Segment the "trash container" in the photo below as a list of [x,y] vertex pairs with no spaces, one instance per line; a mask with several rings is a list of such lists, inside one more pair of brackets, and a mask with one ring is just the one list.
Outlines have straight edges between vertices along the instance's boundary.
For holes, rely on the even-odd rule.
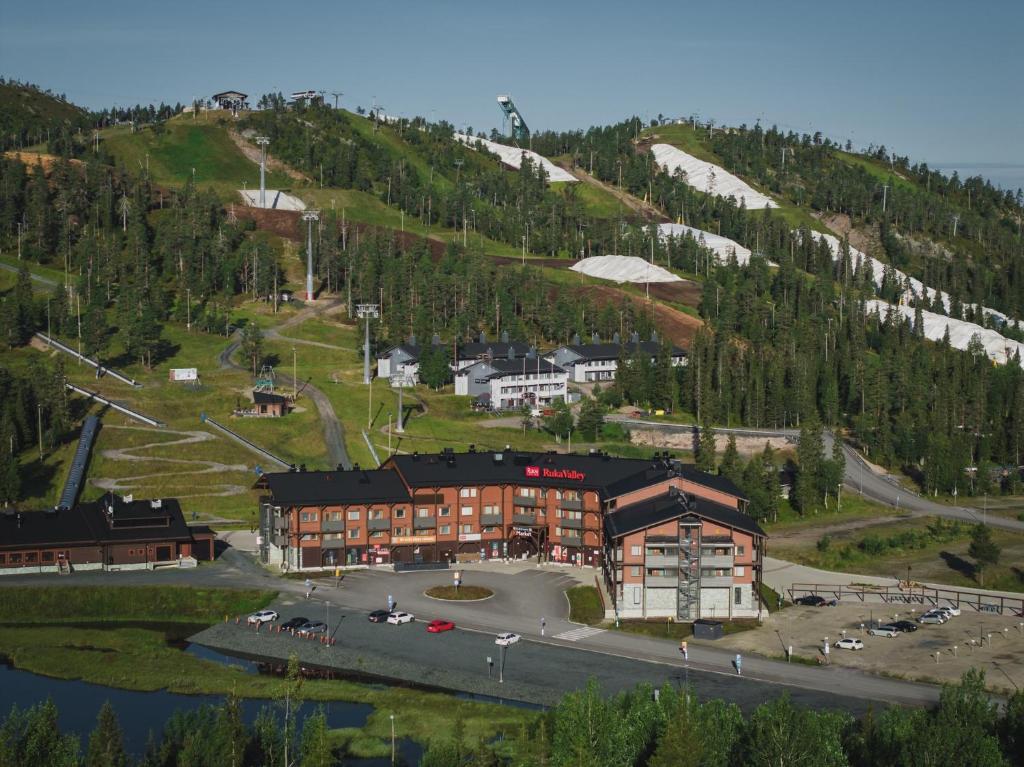
[[693,627],[693,635],[695,639],[701,639],[716,640],[720,638],[724,635],[723,626],[722,622],[711,620],[701,619],[694,621]]

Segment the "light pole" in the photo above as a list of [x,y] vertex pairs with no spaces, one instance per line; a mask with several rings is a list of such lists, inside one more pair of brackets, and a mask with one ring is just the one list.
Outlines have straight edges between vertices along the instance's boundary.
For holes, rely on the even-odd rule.
[[190,317],[190,288],[186,288],[187,298],[186,302],[187,316],[187,329],[190,333],[191,326]]
[[43,451],[42,428],[41,422],[42,404],[37,404],[37,426],[39,449],[39,453],[40,463],[43,459]]
[[499,672],[499,683],[503,683],[503,670],[504,666],[505,658],[506,645],[502,644],[500,647]]
[[395,726],[394,722],[395,718],[393,714],[389,715],[391,727],[391,762],[394,766],[396,759],[396,751],[395,730]]
[[296,348],[293,344],[292,348],[293,358],[293,402],[297,401],[297,357]]

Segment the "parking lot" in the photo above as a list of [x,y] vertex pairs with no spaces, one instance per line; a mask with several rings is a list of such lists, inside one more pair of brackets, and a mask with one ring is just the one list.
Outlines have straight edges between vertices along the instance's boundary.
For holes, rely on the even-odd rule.
[[844,636],[862,638],[865,648],[855,651],[833,648],[829,654],[830,664],[912,679],[943,682],[956,681],[968,668],[975,667],[985,670],[989,686],[1010,692],[1024,685],[1024,619],[983,614],[968,610],[941,625],[919,625],[917,632],[900,634],[891,638],[871,636],[867,632],[871,625],[906,619],[916,621],[923,610],[880,604],[840,604],[835,607],[790,607],[771,615],[759,629],[728,636],[715,642],[716,646],[782,658],[791,645],[795,657],[804,662],[824,661],[823,648],[825,637],[832,643]]

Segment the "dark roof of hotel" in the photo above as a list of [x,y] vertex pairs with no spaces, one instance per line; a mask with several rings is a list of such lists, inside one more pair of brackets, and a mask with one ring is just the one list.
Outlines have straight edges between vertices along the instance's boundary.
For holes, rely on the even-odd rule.
[[127,500],[108,492],[97,501],[80,504],[71,510],[8,512],[0,513],[0,545],[4,548],[17,548],[23,546],[92,545],[121,542],[179,540],[187,541],[193,538],[176,499],[162,499],[155,508],[150,500]]
[[286,400],[285,396],[266,392],[256,391],[254,390],[252,394],[254,404],[283,404]]
[[526,466],[535,466],[542,470],[562,470],[580,472],[583,476],[581,480],[562,479],[556,483],[562,486],[572,485],[601,492],[608,498],[668,478],[669,470],[663,461],[607,457],[599,454],[564,454],[510,451],[416,455],[397,455],[389,459],[410,487],[423,487],[497,485],[551,486],[557,478],[545,477],[526,477]]
[[[584,360],[607,360],[618,359],[620,355],[629,356],[636,353],[637,349],[655,356],[660,352],[661,343],[656,341],[639,341],[641,342],[609,343],[575,344],[564,347],[576,353]],[[671,349],[672,356],[685,356],[686,352],[680,348],[673,345]]]
[[418,344],[402,343],[394,346],[390,347],[384,352],[377,356],[378,359],[385,359],[390,357],[393,352],[400,350],[411,356],[409,361],[414,361],[418,360],[422,352],[422,346]]
[[673,468],[680,477],[698,484],[733,496],[743,500],[749,500],[740,488],[727,478],[720,475],[711,474],[698,470],[695,466],[677,461],[673,461]]
[[[487,377],[492,378],[533,373],[554,373],[565,372],[560,367],[540,358],[531,359],[523,357],[513,360],[498,358],[484,362],[488,366],[492,367],[496,372]],[[473,366],[469,366],[461,371],[467,371]]]
[[710,521],[759,536],[765,536],[764,532],[751,517],[735,509],[687,494],[679,493],[666,493],[661,495],[626,506],[606,515],[604,521],[609,537],[615,538],[691,514]]
[[494,358],[503,357],[507,359],[510,347],[512,347],[513,354],[518,358],[524,357],[530,350],[531,346],[524,342],[472,342],[459,344],[457,348],[458,360],[481,358],[488,354]]
[[407,502],[412,499],[397,472],[390,470],[369,470],[290,472],[266,473],[261,478],[260,483],[266,482],[276,505],[311,505]]

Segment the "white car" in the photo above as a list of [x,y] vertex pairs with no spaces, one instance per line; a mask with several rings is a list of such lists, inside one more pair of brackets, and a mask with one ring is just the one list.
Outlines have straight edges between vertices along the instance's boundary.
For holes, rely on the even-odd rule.
[[520,641],[521,637],[518,634],[507,632],[498,635],[495,640],[495,644],[501,646],[509,646]]
[[265,609],[256,612],[248,616],[247,620],[248,624],[261,624],[278,620],[279,615],[276,611]]
[[407,612],[398,611],[390,613],[386,622],[389,624],[397,625],[407,623],[411,623],[414,619],[414,615]]
[[859,638],[846,637],[835,642],[834,646],[841,649],[858,650],[864,649],[864,643]]
[[956,617],[961,615],[961,609],[951,606],[939,606],[930,612],[941,612],[947,615],[947,617]]
[[885,624],[873,628],[868,631],[869,635],[892,638],[902,632],[893,625]]
[[933,611],[924,614],[916,620],[917,622],[923,624],[943,624],[949,620],[948,616],[941,612]]

